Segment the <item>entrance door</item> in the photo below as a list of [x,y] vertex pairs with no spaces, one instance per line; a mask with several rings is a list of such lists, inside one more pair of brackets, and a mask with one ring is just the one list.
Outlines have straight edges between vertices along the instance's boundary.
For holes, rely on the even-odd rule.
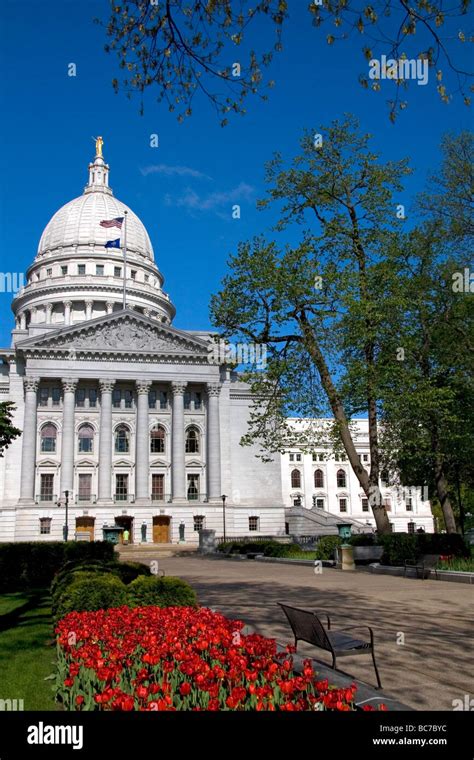
[[[128,516],[121,516],[119,517],[115,517],[115,524],[121,527],[125,530],[129,530],[129,543],[133,543],[133,518]],[[119,542],[123,544],[123,532],[121,532],[119,536]]]
[[153,518],[153,543],[170,543],[170,518],[165,516],[157,516]]
[[[92,541],[94,540],[94,529],[95,517],[76,517],[76,534],[89,534],[89,540]],[[83,535],[78,537],[79,539],[83,538]]]

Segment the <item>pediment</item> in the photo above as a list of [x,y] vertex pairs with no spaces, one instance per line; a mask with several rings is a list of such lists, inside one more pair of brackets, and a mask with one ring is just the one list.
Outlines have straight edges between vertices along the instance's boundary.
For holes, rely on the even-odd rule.
[[47,334],[24,340],[17,344],[17,348],[27,353],[48,351],[65,353],[69,356],[95,353],[121,355],[128,354],[151,355],[165,355],[169,357],[188,357],[207,361],[208,353],[207,343],[201,339],[157,322],[136,312],[125,310],[76,325],[59,329]]

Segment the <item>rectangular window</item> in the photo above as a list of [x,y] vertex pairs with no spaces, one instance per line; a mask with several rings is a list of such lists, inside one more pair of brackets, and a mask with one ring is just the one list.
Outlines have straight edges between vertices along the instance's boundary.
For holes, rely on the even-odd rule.
[[413,509],[412,498],[407,498],[406,501],[406,511],[413,511]]
[[116,501],[127,501],[128,497],[128,474],[116,474],[116,488],[115,497]]
[[196,410],[200,410],[202,406],[202,402],[201,393],[197,391],[194,395],[194,409]]
[[203,515],[195,515],[193,519],[194,529],[195,533],[200,531],[204,528],[205,518]]
[[369,461],[369,457],[368,454],[363,454],[363,460],[364,462],[368,462]]
[[78,271],[78,275],[85,275],[86,271],[86,267],[85,264],[78,264],[78,268],[77,266]]
[[122,268],[118,266],[115,266],[114,269],[114,277],[118,278],[122,277]]
[[79,442],[78,449],[79,453],[92,453],[93,449],[93,435],[92,428],[88,428],[88,426],[83,426],[79,432]]
[[251,516],[247,519],[249,519],[249,532],[259,531],[259,517],[253,516]]
[[97,390],[93,388],[89,390],[89,407],[93,408],[97,406]]
[[191,393],[189,392],[185,392],[184,395],[184,409],[185,409],[189,410],[191,407]]
[[48,474],[41,474],[40,479],[40,497],[41,501],[53,501],[54,474]]
[[369,512],[369,503],[368,498],[362,498],[362,511],[365,512]]
[[40,518],[39,523],[40,521],[40,534],[50,534],[51,532],[51,525],[52,519],[50,518]]
[[167,393],[166,391],[160,391],[159,395],[160,401],[160,409],[167,409],[168,404]]
[[199,474],[187,474],[187,500],[199,500]]
[[52,275],[52,268],[47,268],[46,271],[46,275],[47,277],[51,277]]
[[96,275],[103,276],[104,274],[104,265],[97,264],[96,267]]
[[137,271],[132,269],[130,273],[131,279],[136,279],[136,277]]
[[66,265],[62,265],[61,268],[61,273],[64,277],[65,276],[68,274],[68,266]]
[[147,284],[149,281],[149,276],[150,275],[146,274],[144,276],[144,280]]
[[385,497],[384,500],[384,506],[386,510],[387,511],[391,511],[391,498],[389,497]]
[[312,456],[312,462],[317,461],[317,457],[318,457],[317,453],[314,453],[313,451]]
[[319,509],[324,509],[324,498],[317,498],[316,501],[316,507]]
[[296,455],[296,460],[297,462],[301,462],[302,458],[302,455],[298,453]]
[[125,404],[125,408],[132,408],[133,396],[133,392],[130,390],[125,390],[124,393]]
[[120,408],[121,402],[121,393],[120,389],[114,389],[113,392],[113,406],[116,408]]
[[57,387],[53,387],[52,390],[52,402],[53,406],[58,406],[60,405],[61,395],[61,389]]
[[157,395],[156,391],[152,390],[150,390],[148,396],[148,402],[149,408],[155,409],[156,407],[157,399]]
[[153,501],[164,501],[164,474],[152,474],[152,492],[151,496]]
[[78,501],[90,501],[91,495],[92,478],[92,474],[88,474],[80,473],[78,479]]
[[407,524],[408,533],[414,534],[415,532],[415,523],[411,521]]
[[40,388],[39,401],[39,405],[43,407],[48,406],[49,392],[49,388]]
[[84,407],[85,405],[86,392],[84,388],[80,388],[76,390],[76,406],[80,407]]
[[347,499],[343,498],[342,497],[339,501],[339,504],[340,512],[347,512]]
[[294,462],[294,455],[295,454],[291,453],[289,455],[289,460],[290,462]]

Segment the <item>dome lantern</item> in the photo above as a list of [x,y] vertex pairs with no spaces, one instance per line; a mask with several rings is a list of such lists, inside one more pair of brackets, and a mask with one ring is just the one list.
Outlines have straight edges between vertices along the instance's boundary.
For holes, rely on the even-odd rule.
[[84,193],[99,192],[103,192],[112,195],[113,193],[108,184],[109,178],[109,165],[105,163],[102,153],[103,138],[100,136],[96,138],[96,154],[93,162],[89,164],[89,178],[88,185],[84,188]]

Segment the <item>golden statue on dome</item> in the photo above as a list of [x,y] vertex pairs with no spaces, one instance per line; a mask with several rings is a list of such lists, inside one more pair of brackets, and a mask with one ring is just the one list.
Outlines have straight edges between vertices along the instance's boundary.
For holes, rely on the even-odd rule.
[[102,137],[98,136],[96,139],[96,156],[103,157],[102,149],[103,143],[104,142]]

